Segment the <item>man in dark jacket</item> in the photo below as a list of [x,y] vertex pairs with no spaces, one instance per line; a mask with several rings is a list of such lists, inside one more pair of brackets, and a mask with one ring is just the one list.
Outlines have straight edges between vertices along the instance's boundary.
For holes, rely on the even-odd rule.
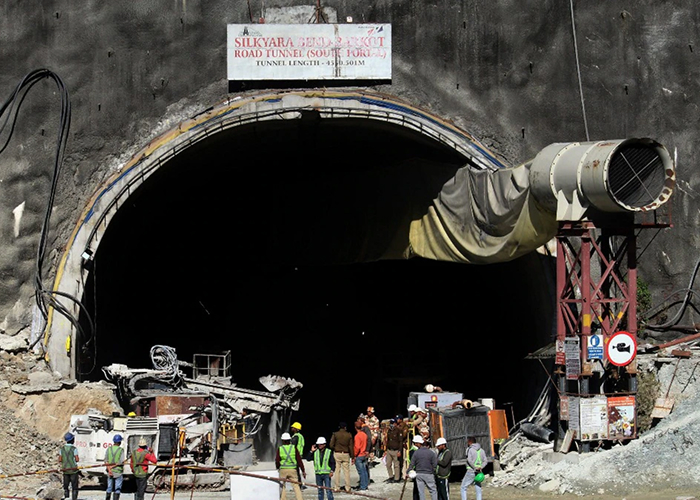
[[452,452],[447,447],[447,440],[443,437],[439,437],[436,442],[436,446],[438,451],[437,464],[436,481],[438,500],[449,500],[449,487],[448,480],[451,472],[452,460],[453,459]]
[[387,482],[393,483],[400,482],[401,472],[401,457],[404,444],[404,436],[402,430],[397,424],[396,419],[391,419],[390,424],[386,436],[386,455],[385,459],[388,476]]
[[353,457],[353,437],[351,433],[347,431],[345,422],[340,422],[338,431],[333,434],[329,443],[329,447],[333,450],[338,472],[333,477],[333,486],[334,490],[339,491],[340,485],[340,481],[341,471],[345,479],[345,488],[346,492],[351,492],[350,477],[350,463]]

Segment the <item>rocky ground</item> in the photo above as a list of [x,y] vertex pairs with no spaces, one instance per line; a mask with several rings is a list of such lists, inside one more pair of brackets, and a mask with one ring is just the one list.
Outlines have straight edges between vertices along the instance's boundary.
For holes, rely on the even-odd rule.
[[[651,500],[673,498],[691,499],[700,488],[700,379],[700,370],[696,370],[700,357],[693,349],[691,358],[678,358],[665,353],[639,356],[639,370],[655,374],[661,396],[668,393],[676,402],[673,412],[635,440],[603,450],[580,455],[574,448],[566,455],[552,451],[553,445],[533,442],[518,434],[503,448],[501,469],[485,482],[484,500],[557,497],[562,499],[594,496],[601,499]],[[59,474],[52,472],[12,477],[5,476],[56,469],[57,465],[57,450],[72,414],[85,413],[91,407],[106,413],[119,410],[111,386],[105,383],[80,383],[63,379],[49,370],[45,362],[26,350],[26,340],[0,336],[0,496],[7,496],[55,499],[61,496]],[[374,483],[369,492],[373,498],[401,499],[402,485],[384,483],[387,474],[380,463],[373,470]],[[104,498],[96,481],[87,480],[82,482],[81,499]],[[452,497],[459,498],[459,478],[454,477],[451,486]],[[316,491],[311,487],[304,492],[304,498],[316,498]],[[412,488],[409,484],[402,498],[409,498]],[[352,497],[341,493],[338,497]]]

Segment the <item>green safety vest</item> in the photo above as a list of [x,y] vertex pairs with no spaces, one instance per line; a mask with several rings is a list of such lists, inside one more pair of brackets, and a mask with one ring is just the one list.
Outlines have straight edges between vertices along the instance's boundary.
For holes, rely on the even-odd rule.
[[77,463],[75,457],[75,446],[70,444],[66,444],[60,448],[61,462],[61,468],[65,470],[63,470],[63,474],[78,474]]
[[132,467],[134,476],[138,478],[145,477],[148,475],[148,472],[143,470],[145,469],[141,466],[148,464],[144,464],[145,458],[148,451],[142,450],[132,451],[132,458],[134,466]]
[[330,449],[326,448],[323,451],[323,457],[321,457],[321,450],[316,450],[314,453],[314,468],[315,474],[331,474],[330,459],[331,454]]
[[[440,467],[440,465],[436,465],[435,472],[436,476],[442,479],[445,479],[449,477],[449,475],[444,477],[437,474]],[[438,461],[442,460],[442,459],[444,455],[448,450],[446,447],[443,451],[439,452],[438,457]]]
[[418,449],[413,443],[409,449],[409,452],[407,453],[406,460],[407,467],[410,467],[411,461],[411,451],[414,451]]
[[305,439],[301,433],[299,432],[298,432],[294,435],[298,436],[298,439],[296,444],[297,450],[298,450],[300,455],[303,455],[305,444]]
[[293,445],[289,444],[280,446],[279,450],[280,454],[280,469],[297,469],[297,463],[295,449]]
[[112,475],[119,476],[123,474],[123,461],[122,457],[123,453],[123,449],[119,446],[115,445],[111,445],[107,450],[105,458],[105,462],[108,464],[115,464],[112,468]]
[[484,450],[480,448],[481,449],[477,450],[475,462],[474,463],[475,469],[480,469],[485,460],[482,457],[483,452],[484,454]]

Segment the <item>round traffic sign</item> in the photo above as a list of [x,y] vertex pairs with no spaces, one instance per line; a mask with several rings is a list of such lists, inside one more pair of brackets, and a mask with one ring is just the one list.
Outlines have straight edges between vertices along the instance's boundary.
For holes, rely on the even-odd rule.
[[606,354],[608,359],[613,365],[620,366],[625,366],[631,362],[636,356],[637,346],[636,338],[628,332],[624,331],[619,331],[612,335],[608,341],[606,347]]

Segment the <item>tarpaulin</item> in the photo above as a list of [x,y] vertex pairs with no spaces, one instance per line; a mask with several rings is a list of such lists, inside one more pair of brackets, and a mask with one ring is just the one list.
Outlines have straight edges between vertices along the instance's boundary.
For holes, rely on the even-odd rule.
[[408,247],[406,257],[418,256],[435,260],[482,264],[510,261],[537,249],[555,236],[557,231],[556,215],[541,207],[531,194],[529,188],[529,164],[497,171],[475,170],[468,166],[460,168],[452,179],[446,183],[424,216],[411,222]]

